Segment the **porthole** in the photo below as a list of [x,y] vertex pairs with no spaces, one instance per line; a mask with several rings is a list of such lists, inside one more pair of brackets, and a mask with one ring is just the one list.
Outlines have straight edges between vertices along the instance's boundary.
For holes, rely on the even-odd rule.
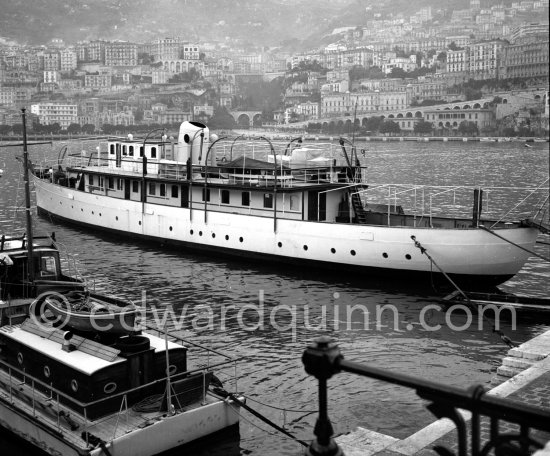
[[243,243],[242,242],[244,241],[243,237],[239,237],[239,242]]
[[110,382],[105,385],[103,391],[105,392],[103,393],[109,394],[113,393],[117,388],[117,384],[114,382]]
[[281,243],[283,242],[278,242],[278,247],[281,248],[283,244]]
[[384,258],[388,258],[388,255],[385,251],[382,255]]
[[202,234],[202,231],[199,231],[199,236],[202,236],[203,232]]
[[78,382],[74,379],[72,379],[70,383],[70,386],[73,392],[77,392],[79,387]]
[[193,235],[194,234],[194,230],[190,230],[190,235]]
[[83,212],[83,208],[81,208],[81,212]]
[[90,212],[92,213],[92,215],[96,214],[93,212],[95,211]]
[[46,378],[50,378],[51,372],[50,373],[50,368],[46,365],[45,367],[44,365],[43,371],[44,375]]
[[60,205],[62,205],[62,202],[60,200]]
[[174,375],[177,371],[177,366],[175,365],[169,365],[168,371],[168,375]]
[[24,360],[23,354],[20,351],[17,355],[17,360],[20,365],[22,365]]
[[335,248],[331,248],[331,253],[335,254],[336,253],[336,249]]
[[355,250],[351,250],[350,253],[353,257],[354,256],[356,255],[356,251]]
[[410,254],[406,254],[405,257],[407,260],[411,260],[411,255]]
[[169,231],[173,231],[173,227],[171,225],[169,228]]
[[212,233],[212,238],[215,238],[216,237],[215,233]]
[[308,246],[306,245],[303,246],[304,251],[307,251],[308,250]]
[[119,218],[117,217],[119,216],[116,216],[116,220],[117,222]]
[[142,223],[140,220],[138,223],[141,227]]
[[102,215],[100,212],[99,214],[100,218]]
[[225,235],[225,240],[229,240],[229,235]]
[[74,207],[75,206],[71,205],[71,208],[74,209]]

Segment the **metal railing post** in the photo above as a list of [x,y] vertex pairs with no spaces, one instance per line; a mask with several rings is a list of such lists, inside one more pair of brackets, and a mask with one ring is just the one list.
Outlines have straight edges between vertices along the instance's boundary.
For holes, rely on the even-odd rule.
[[307,456],[343,456],[343,452],[332,437],[334,432],[328,415],[327,396],[327,380],[334,374],[339,371],[336,363],[342,356],[338,347],[328,336],[322,336],[314,341],[305,351],[302,357],[302,361],[307,373],[316,377],[319,383],[319,416],[315,425],[314,432],[316,439],[314,439],[306,452]]

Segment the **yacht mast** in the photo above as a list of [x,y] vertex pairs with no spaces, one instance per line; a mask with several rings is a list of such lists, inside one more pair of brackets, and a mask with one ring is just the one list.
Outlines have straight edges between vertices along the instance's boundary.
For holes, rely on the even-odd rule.
[[30,192],[28,168],[29,168],[28,161],[27,134],[26,136],[26,109],[22,107],[23,141],[23,162],[24,174],[25,196],[26,227],[27,246],[28,264],[28,280],[32,287],[32,285],[34,278],[33,243],[33,235],[32,226],[31,209]]

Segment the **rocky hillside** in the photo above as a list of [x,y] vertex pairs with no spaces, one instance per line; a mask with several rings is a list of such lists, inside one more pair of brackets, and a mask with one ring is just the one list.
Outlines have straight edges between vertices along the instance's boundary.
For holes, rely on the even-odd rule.
[[[455,9],[468,8],[470,0],[233,0],[0,0],[0,38],[31,44],[44,44],[55,38],[60,38],[71,44],[79,40],[104,39],[113,40],[117,39],[144,42],[160,37],[180,36],[191,41],[223,40],[230,38],[255,45],[276,46],[282,43],[308,45],[316,42],[336,28],[346,26],[364,26],[368,20],[373,20],[375,12],[382,14],[381,18],[389,18],[401,13],[406,17],[426,6],[431,6],[434,17]],[[498,2],[507,4],[513,0],[484,0],[487,5]]]
[[302,39],[320,29],[326,29],[331,21],[345,11],[352,0],[207,0],[77,0],[0,0],[0,35],[23,43],[36,44],[46,43],[54,38],[60,38],[68,42],[101,38],[143,41],[161,37],[178,35],[190,40],[224,39],[229,37],[260,45],[275,45],[285,40]]

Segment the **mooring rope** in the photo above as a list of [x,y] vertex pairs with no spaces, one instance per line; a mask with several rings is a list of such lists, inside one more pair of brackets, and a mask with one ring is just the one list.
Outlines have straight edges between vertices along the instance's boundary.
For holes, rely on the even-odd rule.
[[424,246],[421,245],[414,235],[410,236],[416,247],[420,250],[422,254],[426,255],[431,262],[443,275],[463,297],[466,303],[470,308],[474,310],[486,321],[492,325],[493,332],[499,335],[501,339],[509,348],[513,348],[518,346],[508,337],[501,330],[497,329],[495,323],[489,319],[482,313],[481,314],[479,308],[476,309],[469,298],[439,265],[435,261]]
[[505,238],[496,233],[492,230],[488,228],[483,225],[478,225],[478,227],[503,240],[518,248],[527,252],[534,256],[538,257],[548,262],[550,262],[550,258],[545,257],[542,255],[538,254],[535,252],[521,246],[508,239]]
[[292,434],[276,424],[269,419],[250,407],[240,400],[232,393],[227,393],[227,397],[246,410],[264,422],[283,434],[291,438],[307,448],[309,444],[299,439]]
[[246,398],[246,399],[259,404],[266,407],[281,411],[287,412],[298,413],[302,413],[306,414],[311,413],[315,413],[319,410],[303,410],[291,409],[283,408],[267,404],[264,403],[252,398],[249,396],[242,394],[241,393],[242,396]]

